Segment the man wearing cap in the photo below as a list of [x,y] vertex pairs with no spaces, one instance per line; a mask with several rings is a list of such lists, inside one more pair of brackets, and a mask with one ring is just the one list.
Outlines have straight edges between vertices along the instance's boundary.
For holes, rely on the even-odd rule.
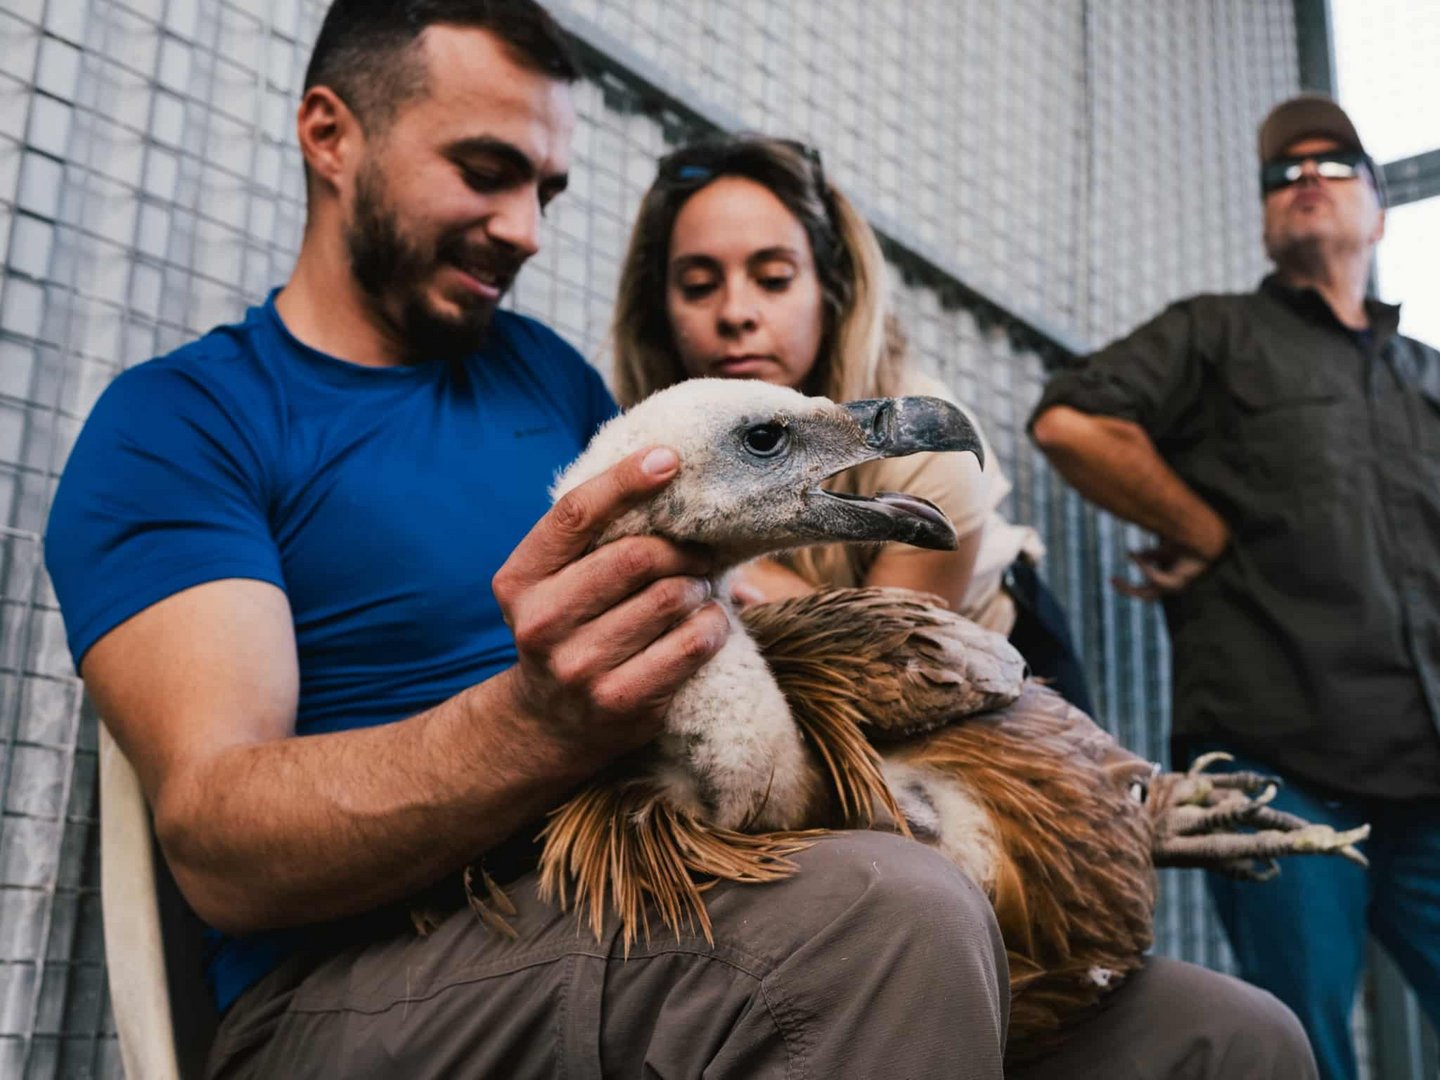
[[1259,141],[1265,248],[1276,269],[1252,294],[1198,296],[1184,301],[1050,381],[1031,421],[1033,437],[1065,478],[1094,503],[1156,534],[1155,546],[1132,555],[1143,580],[1114,583],[1126,596],[1163,600],[1173,647],[1174,757],[1181,762],[1209,750],[1229,750],[1238,766],[1278,774],[1287,782],[1273,805],[1340,828],[1370,822],[1369,871],[1338,859],[1289,860],[1276,881],[1242,884],[1211,874],[1211,890],[1244,975],[1294,1007],[1308,1031],[1325,1078],[1357,1076],[1348,1024],[1369,926],[1407,973],[1432,1020],[1440,1019],[1440,485],[1440,352],[1397,333],[1398,308],[1366,297],[1369,268],[1386,219],[1380,175],[1347,115],[1330,99],[1308,94],[1278,105],[1261,125]]

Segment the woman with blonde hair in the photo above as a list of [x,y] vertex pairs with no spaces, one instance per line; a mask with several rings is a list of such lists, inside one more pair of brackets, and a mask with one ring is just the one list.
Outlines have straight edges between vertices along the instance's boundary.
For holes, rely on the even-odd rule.
[[[656,180],[642,202],[622,272],[613,330],[616,390],[623,407],[688,377],[756,378],[842,401],[917,393],[955,400],[945,386],[908,363],[904,336],[889,309],[884,258],[874,232],[844,195],[826,180],[818,153],[800,143],[757,136],[723,136],[690,144],[662,160]],[[1035,670],[1086,712],[1093,709],[1062,613],[1033,570],[1044,549],[1034,529],[1010,524],[995,511],[1011,489],[994,454],[987,452],[983,470],[970,455],[924,454],[869,463],[832,479],[826,487],[845,493],[895,490],[925,497],[947,512],[961,540],[955,552],[923,551],[895,543],[877,547],[827,545],[753,563],[736,578],[735,596],[743,602],[778,599],[826,586],[897,586],[927,591],[982,625],[1010,636]]]

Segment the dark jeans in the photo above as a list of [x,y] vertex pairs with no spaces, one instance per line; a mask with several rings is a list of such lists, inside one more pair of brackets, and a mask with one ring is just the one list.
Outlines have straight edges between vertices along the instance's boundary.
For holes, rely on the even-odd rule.
[[1005,588],[1015,602],[1018,618],[1008,638],[1026,660],[1033,676],[1044,680],[1071,703],[1091,717],[1096,716],[1085,675],[1071,637],[1065,612],[1054,595],[1028,560],[1021,558],[1011,564],[1005,575]]
[[[1373,932],[1405,974],[1432,1023],[1440,1023],[1440,802],[1403,802],[1327,795],[1288,780],[1271,806],[1341,830],[1369,821],[1372,837],[1359,847],[1371,862],[1368,870],[1336,857],[1298,856],[1281,860],[1282,874],[1264,883],[1238,882],[1214,873],[1207,874],[1209,888],[1245,979],[1275,994],[1298,1014],[1310,1037],[1324,1080],[1355,1080],[1358,1074],[1349,1023],[1357,984],[1363,964],[1367,928]],[[1238,756],[1234,763],[1223,767],[1277,774],[1280,769]],[[1195,752],[1226,747],[1206,745]]]

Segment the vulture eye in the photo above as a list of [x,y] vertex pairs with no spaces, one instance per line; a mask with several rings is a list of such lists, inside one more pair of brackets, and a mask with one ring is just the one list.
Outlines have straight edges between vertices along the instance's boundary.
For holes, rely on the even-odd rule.
[[1148,793],[1148,785],[1141,781],[1137,780],[1130,783],[1128,793],[1131,800],[1136,803],[1143,805],[1147,801]]
[[743,442],[747,450],[756,456],[765,457],[773,456],[783,451],[788,444],[789,436],[785,427],[774,423],[767,423],[755,426],[747,430],[743,436]]

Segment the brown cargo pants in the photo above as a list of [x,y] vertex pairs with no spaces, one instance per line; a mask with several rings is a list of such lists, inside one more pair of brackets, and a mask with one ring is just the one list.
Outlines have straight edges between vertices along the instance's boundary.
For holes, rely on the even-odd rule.
[[[827,839],[799,857],[800,873],[774,885],[720,885],[706,895],[716,941],[660,929],[624,959],[615,926],[607,925],[602,941],[535,897],[533,873],[510,885],[520,939],[509,941],[483,927],[468,910],[456,913],[428,938],[402,934],[314,961],[293,959],[241,996],[223,1022],[208,1071],[213,1078],[597,1078],[999,1078],[1008,1008],[1004,948],[984,895],[950,863],[919,844],[879,832],[853,832]],[[1298,1022],[1269,995],[1189,965],[1157,961],[1116,998],[1055,1060],[1026,1068],[1025,1080],[1152,1077],[1305,1080],[1316,1075]]]

